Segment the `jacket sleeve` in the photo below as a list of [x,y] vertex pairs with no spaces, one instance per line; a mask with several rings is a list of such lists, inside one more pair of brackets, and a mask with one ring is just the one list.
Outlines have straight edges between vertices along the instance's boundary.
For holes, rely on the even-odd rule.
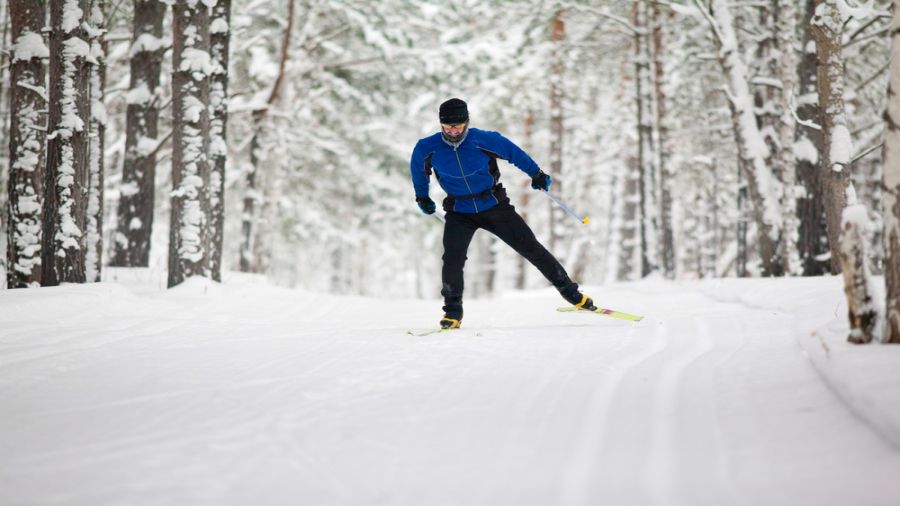
[[426,172],[425,161],[427,153],[420,140],[416,145],[411,156],[410,167],[410,171],[416,197],[424,197],[429,195],[429,174]]
[[487,132],[488,148],[517,167],[531,177],[538,173],[540,169],[537,163],[523,150],[506,137],[497,132]]

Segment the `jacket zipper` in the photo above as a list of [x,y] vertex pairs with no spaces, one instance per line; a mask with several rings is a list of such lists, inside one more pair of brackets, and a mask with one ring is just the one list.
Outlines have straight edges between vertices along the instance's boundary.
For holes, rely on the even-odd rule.
[[[473,193],[470,186],[465,176],[462,164],[458,154],[458,146],[454,146],[454,151],[461,173],[461,174],[468,189],[470,194],[474,194]],[[472,198],[476,214],[479,212],[476,200]]]

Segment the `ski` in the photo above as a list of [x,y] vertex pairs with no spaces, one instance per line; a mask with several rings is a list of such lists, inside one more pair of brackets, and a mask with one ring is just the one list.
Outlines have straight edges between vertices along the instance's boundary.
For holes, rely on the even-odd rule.
[[457,330],[459,329],[447,329],[439,328],[437,329],[432,329],[425,331],[419,332],[411,330],[407,330],[407,334],[412,336],[421,337],[427,336],[440,333],[444,333],[448,332],[452,330]]
[[571,306],[568,307],[561,307],[556,310],[560,312],[571,312],[584,311],[591,312],[615,318],[630,321],[641,321],[644,317],[605,308],[599,308],[599,307],[592,311]]

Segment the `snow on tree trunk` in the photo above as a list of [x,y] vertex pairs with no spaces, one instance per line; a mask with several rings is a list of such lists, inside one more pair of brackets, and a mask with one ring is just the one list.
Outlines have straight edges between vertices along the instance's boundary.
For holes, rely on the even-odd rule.
[[227,152],[226,134],[228,115],[228,79],[231,0],[218,0],[212,11],[210,26],[210,43],[213,68],[210,84],[210,189],[210,269],[213,280],[221,281],[224,219],[225,215],[224,199]]
[[654,100],[656,107],[655,123],[657,143],[657,165],[659,177],[659,234],[660,264],[667,279],[673,279],[676,273],[675,246],[672,219],[672,186],[675,175],[670,162],[670,151],[667,122],[666,89],[668,84],[664,59],[666,55],[663,29],[664,23],[661,6],[657,3],[653,3],[651,9],[652,49],[654,73]]
[[165,50],[171,45],[171,40],[163,36],[163,21],[167,5],[160,0],[136,0],[134,5],[132,45],[130,51],[130,83],[127,98],[125,152],[117,211],[117,225],[114,240],[115,247],[110,264],[114,266],[129,267],[148,266],[154,213],[156,162],[156,149],[159,142],[158,129],[160,71]]
[[88,166],[89,180],[89,187],[86,218],[87,243],[86,258],[86,280],[96,282],[101,280],[103,237],[104,167],[105,135],[107,116],[105,105],[106,69],[106,44],[104,39],[106,7],[106,0],[93,0],[91,8],[90,23],[92,27],[91,40],[91,53],[93,60],[90,70],[90,83],[91,109]]
[[209,170],[207,156],[209,149],[209,77],[213,69],[209,51],[209,17],[206,5],[199,0],[183,0],[173,6],[173,75],[172,80],[173,102],[173,135],[171,212],[168,287],[176,286],[192,275],[209,277]]
[[799,275],[802,270],[797,247],[799,228],[799,221],[797,217],[797,196],[800,194],[797,187],[795,152],[793,146],[797,132],[797,128],[793,113],[793,101],[797,80],[797,71],[798,61],[795,50],[797,9],[795,0],[776,0],[775,5],[777,40],[776,39],[778,59],[775,66],[781,83],[780,98],[781,111],[778,126],[779,162],[782,172],[783,231],[782,236],[783,252],[782,257],[784,273],[791,275]]
[[886,296],[885,321],[883,343],[900,343],[900,0],[895,0],[894,15],[891,33],[892,44],[887,108],[884,115],[886,124],[884,147],[883,191],[882,198],[883,233],[885,248],[885,270]]
[[844,64],[842,54],[843,21],[836,0],[816,0],[816,9],[811,26],[816,43],[817,55],[817,74],[819,102],[822,110],[822,123],[824,139],[824,149],[819,155],[823,180],[826,220],[832,259],[831,265],[833,273],[841,270],[840,256],[842,249],[840,243],[842,213],[847,204],[847,189],[850,184],[849,174],[852,144],[845,111],[844,98]]
[[[822,175],[819,169],[819,155],[824,149],[824,140],[821,130],[802,124],[797,128],[794,149],[796,162],[797,194],[797,214],[799,222],[798,254],[802,263],[804,276],[820,275],[830,272],[830,256],[828,247],[827,228],[825,224],[824,198],[822,194]],[[815,45],[811,30],[804,28],[803,33],[801,58],[798,68],[800,94],[797,101],[797,114],[804,121],[816,125],[821,125],[821,111],[818,104]],[[805,28],[811,23],[815,10],[815,0],[805,0],[806,8],[802,24]]]
[[89,86],[91,57],[87,30],[88,24],[89,4],[88,0],[52,0],[50,4],[50,43],[48,144],[43,207],[42,285],[51,286],[64,282],[83,283],[86,279],[85,265],[86,245],[86,218],[88,182],[88,133],[90,117],[90,99]]
[[10,5],[13,44],[11,48],[10,131],[9,146],[10,150],[7,213],[7,288],[38,286],[41,280],[41,211],[43,196],[43,162],[45,137],[44,132],[45,118],[42,113],[47,105],[44,64],[42,59],[48,57],[49,52],[41,34],[45,21],[45,7],[43,1],[27,0],[11,0]]
[[753,108],[753,97],[749,89],[747,68],[740,54],[733,20],[726,0],[712,0],[714,28],[720,42],[719,59],[728,81],[727,90],[730,96],[732,114],[741,165],[747,180],[747,188],[752,205],[763,277],[775,275],[781,268],[778,258],[777,246],[780,234],[781,213],[779,202],[781,191],[766,162],[769,150],[758,127]]
[[[563,60],[565,53],[563,47],[566,37],[566,30],[562,10],[557,10],[551,22],[551,60],[549,69],[550,89],[549,103],[550,125],[550,145],[549,149],[550,163],[550,172],[554,179],[555,192],[559,194],[563,191],[562,177],[563,169],[562,161],[564,136],[563,92],[564,68]],[[563,221],[565,217],[564,211],[554,204],[550,202],[550,231],[549,250],[555,252],[560,248],[565,228]]]
[[878,321],[878,312],[872,297],[873,291],[867,249],[866,231],[871,227],[865,206],[857,202],[853,187],[849,186],[847,199],[848,203],[842,214],[842,231],[840,239],[840,260],[844,283],[844,288],[848,303],[848,315],[850,327],[849,341],[853,343],[867,343],[872,341]]

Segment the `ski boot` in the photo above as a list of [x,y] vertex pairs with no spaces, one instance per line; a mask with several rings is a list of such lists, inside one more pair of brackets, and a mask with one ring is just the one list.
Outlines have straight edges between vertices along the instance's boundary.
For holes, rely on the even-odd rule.
[[442,330],[456,329],[460,327],[462,318],[462,314],[460,314],[458,318],[451,317],[456,315],[445,314],[439,323]]
[[597,309],[593,302],[591,298],[584,294],[582,294],[581,301],[574,306],[581,310],[595,311]]

